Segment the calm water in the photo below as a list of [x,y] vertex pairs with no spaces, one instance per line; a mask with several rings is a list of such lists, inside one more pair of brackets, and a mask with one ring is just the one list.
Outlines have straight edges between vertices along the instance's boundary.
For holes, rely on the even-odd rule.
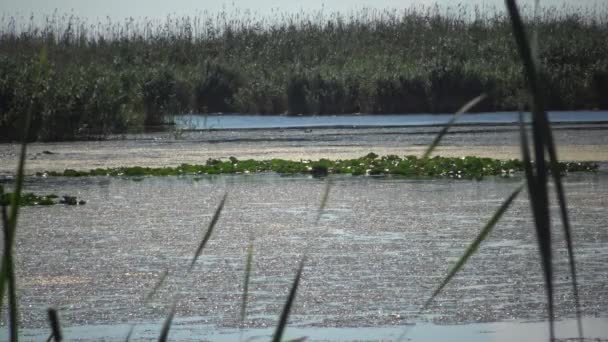
[[[343,127],[347,128],[354,127],[383,127],[443,125],[452,118],[452,114],[365,115],[340,115],[306,116],[253,115],[242,115],[228,114],[226,115],[187,115],[175,117],[175,121],[179,129],[243,129],[276,128]],[[574,112],[549,112],[549,120],[556,123],[566,123],[579,122],[583,123],[608,122],[608,111],[578,111]],[[492,113],[466,114],[461,116],[456,123],[463,124],[506,124],[518,122],[518,112],[496,112]]]
[[[484,342],[540,342],[549,340],[547,322],[533,322],[512,321],[508,322],[454,325],[419,324],[408,326],[353,328],[287,328],[285,334],[286,339],[307,337],[306,341],[395,341],[406,332],[404,341],[413,342],[459,341]],[[197,341],[232,342],[241,340],[248,341],[271,341],[274,332],[274,328],[242,329],[218,329],[212,326],[190,324],[195,319],[184,319],[176,318],[169,336],[171,341]],[[64,337],[68,340],[77,339],[79,341],[123,341],[132,327],[131,323],[113,325],[88,325],[63,328]],[[592,342],[605,342],[608,335],[608,318],[585,318],[583,322],[586,337]],[[161,321],[138,324],[134,328],[131,341],[153,341],[158,339]],[[559,341],[578,342],[573,338],[576,327],[576,320],[565,320],[556,322],[556,334]],[[28,329],[22,334],[28,340],[40,341],[46,339],[49,334],[47,329]],[[0,335],[4,332],[0,327]]]
[[[326,208],[318,224],[314,224],[326,182],[304,176],[265,174],[187,177],[106,178],[29,178],[25,190],[41,193],[73,194],[89,201],[85,206],[28,207],[22,211],[16,248],[22,322],[31,341],[47,336],[46,307],[57,307],[68,336],[85,340],[123,340],[130,324],[137,323],[135,340],[151,340],[157,335],[171,302],[178,301],[174,339],[194,341],[196,335],[215,341],[233,340],[238,336],[239,316],[247,244],[254,235],[254,261],[246,323],[246,335],[266,340],[275,325],[302,253],[307,252],[308,259],[290,322],[289,337],[311,336],[311,340],[346,341],[377,338],[393,339],[412,323],[411,341],[462,340],[479,341],[537,340],[546,335],[544,292],[530,210],[525,193],[518,198],[480,249],[424,316],[415,313],[455,261],[508,194],[521,182],[521,178],[489,178],[483,181],[427,180],[341,176],[334,178]],[[608,295],[606,281],[608,274],[608,173],[572,174],[565,179],[577,254],[581,301],[590,337],[608,338]],[[567,270],[567,256],[560,231],[556,229],[556,315],[561,322],[559,338],[573,337],[573,302]],[[192,273],[187,272],[190,260],[224,191],[230,192],[226,205],[214,234]],[[171,270],[168,280],[148,304],[143,300],[165,269]]]

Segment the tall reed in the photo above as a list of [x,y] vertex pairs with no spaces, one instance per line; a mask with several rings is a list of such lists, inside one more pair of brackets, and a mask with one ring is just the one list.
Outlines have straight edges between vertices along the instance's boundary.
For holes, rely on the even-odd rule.
[[[543,91],[543,84],[541,80],[541,64],[534,60],[532,47],[515,0],[505,0],[512,26],[513,34],[522,62],[532,109],[532,145],[534,153],[534,160],[532,160],[527,134],[523,121],[523,115],[520,115],[521,144],[526,183],[534,222],[547,299],[547,303],[549,327],[549,341],[555,341],[554,312],[554,275],[552,245],[552,228],[549,207],[549,197],[548,178],[551,173],[555,184],[556,192],[568,255],[579,337],[582,341],[584,336],[581,315],[573,244],[565,193],[561,178],[554,140],[545,109],[545,102],[547,94]],[[453,267],[444,279],[426,302],[421,311],[426,310],[430,304],[479,247],[500,218],[523,187],[522,185],[507,199]],[[436,140],[438,142],[442,135],[440,134]]]
[[[72,16],[57,13],[42,20],[4,17],[0,23],[0,140],[19,140],[20,115],[31,98],[38,109],[33,119],[31,139],[52,140],[95,138],[161,123],[166,115],[188,112],[233,112],[280,114],[284,113],[301,114],[454,112],[465,102],[483,92],[489,98],[473,110],[480,111],[517,110],[525,95],[521,90],[524,84],[515,44],[510,38],[510,21],[504,14],[488,14],[462,5],[449,11],[420,7],[403,10],[363,10],[347,14],[319,12],[315,13],[283,14],[272,20],[238,12],[155,19],[106,20],[94,23]],[[578,15],[549,8],[538,14],[539,21],[529,23],[544,39],[538,56],[546,67],[541,76],[548,88],[547,109],[583,109],[608,108],[604,95],[608,89],[608,48],[604,40],[608,32],[608,8],[600,8],[598,14]],[[50,71],[39,87],[32,84],[32,66],[42,45],[48,48]]]

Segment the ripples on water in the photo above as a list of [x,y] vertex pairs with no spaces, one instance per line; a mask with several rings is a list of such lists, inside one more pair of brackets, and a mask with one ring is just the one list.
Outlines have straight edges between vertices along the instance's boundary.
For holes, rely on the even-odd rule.
[[[20,296],[24,327],[46,327],[46,307],[58,307],[65,326],[162,320],[174,295],[179,295],[178,317],[197,317],[188,323],[193,330],[207,325],[228,329],[237,327],[246,254],[245,249],[251,235],[255,236],[254,263],[247,326],[254,328],[273,327],[276,321],[303,250],[309,247],[309,256],[290,325],[306,329],[313,327],[368,327],[399,326],[421,320],[442,324],[544,319],[546,315],[543,286],[529,206],[524,194],[517,200],[478,252],[423,318],[415,317],[415,312],[494,211],[521,180],[490,178],[480,182],[445,180],[410,180],[394,177],[379,178],[340,176],[334,180],[326,210],[318,226],[314,225],[325,182],[303,176],[245,175],[129,179],[100,177],[82,178],[28,179],[27,191],[76,195],[89,201],[85,206],[27,207],[21,215],[17,245]],[[608,207],[608,177],[607,173],[570,175],[565,181],[572,218],[584,315],[607,317],[608,299],[606,282],[608,259],[608,230],[605,212]],[[557,316],[562,319],[574,316],[565,249],[560,231],[556,235],[556,280]],[[186,268],[224,191],[230,194],[217,228],[193,274],[186,274]],[[143,305],[142,300],[164,269],[170,269],[170,278],[150,305]]]

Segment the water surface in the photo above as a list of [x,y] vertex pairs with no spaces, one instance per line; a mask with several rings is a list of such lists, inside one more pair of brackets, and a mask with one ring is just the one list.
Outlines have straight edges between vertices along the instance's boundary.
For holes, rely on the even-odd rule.
[[[225,114],[223,115],[186,115],[174,117],[177,127],[183,129],[249,129],[272,128],[294,128],[343,127],[347,128],[364,127],[398,127],[444,125],[452,118],[453,114],[403,114],[381,115],[331,115],[309,116],[261,115],[249,115]],[[564,112],[548,112],[549,120],[554,123],[587,123],[608,122],[608,111],[576,111]],[[510,124],[518,122],[518,112],[494,112],[488,113],[464,114],[457,120],[457,124]]]
[[[472,341],[489,341],[488,334],[478,332],[500,330],[492,327],[478,328],[477,323],[545,321],[546,315],[545,296],[529,205],[523,193],[473,258],[424,316],[415,314],[451,266],[508,194],[520,183],[521,179],[490,178],[480,182],[449,180],[415,180],[392,177],[379,178],[342,176],[334,178],[327,206],[318,224],[314,224],[326,182],[309,177],[266,174],[204,177],[91,178],[29,178],[25,188],[38,193],[74,194],[89,201],[85,206],[27,207],[22,212],[16,248],[22,324],[31,333],[46,328],[46,307],[58,307],[63,325],[77,337],[87,337],[91,329],[111,340],[119,340],[113,327],[123,332],[132,322],[144,325],[136,330],[139,339],[157,333],[172,301],[178,301],[176,335],[207,330],[207,338],[220,341],[226,336],[235,336],[238,327],[247,244],[254,237],[254,264],[245,326],[253,334],[265,336],[276,323],[298,264],[305,251],[309,255],[298,295],[289,326],[299,329],[289,336],[329,334],[329,340],[352,340],[375,333],[389,338],[411,324],[446,328],[413,330],[415,334],[443,334],[447,336],[476,336]],[[606,212],[608,205],[608,173],[574,174],[565,179],[577,254],[582,308],[585,317],[608,318],[608,234]],[[567,327],[574,314],[566,254],[561,232],[555,231],[556,315]],[[224,191],[230,194],[214,235],[192,273],[187,271],[191,258]],[[143,299],[166,269],[171,273],[166,283],[148,304]],[[593,336],[608,338],[608,331],[597,328]],[[576,333],[568,327],[561,337],[572,337]]]

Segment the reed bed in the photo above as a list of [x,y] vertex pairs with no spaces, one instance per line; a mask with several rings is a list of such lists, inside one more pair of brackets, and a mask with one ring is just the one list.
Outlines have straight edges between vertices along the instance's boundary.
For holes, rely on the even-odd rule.
[[[321,12],[292,14],[275,13],[273,19],[249,13],[204,13],[194,16],[169,16],[163,20],[142,18],[91,23],[77,17],[56,13],[43,19],[3,17],[0,24],[0,141],[18,140],[22,114],[31,101],[35,109],[29,140],[65,140],[103,137],[108,134],[124,132],[162,123],[167,115],[189,112],[206,113],[229,112],[276,114],[406,113],[454,113],[460,106],[481,93],[487,93],[487,98],[475,107],[475,111],[517,110],[526,97],[524,80],[508,17],[499,13],[492,14],[461,5],[448,10],[432,7],[414,7],[404,10],[363,10],[346,14]],[[551,8],[524,19],[543,38],[537,53],[545,68],[541,76],[548,89],[545,102],[548,110],[607,109],[608,75],[608,47],[605,43],[608,32],[608,9],[604,7],[585,14]],[[43,46],[47,49],[49,62],[42,78],[34,78],[38,53]]]
[[[506,0],[512,31],[523,67],[522,73],[526,81],[532,113],[531,144],[527,140],[526,128],[521,118],[521,142],[523,162],[517,162],[518,167],[526,172],[525,182],[534,219],[534,228],[536,232],[547,300],[550,342],[555,340],[554,323],[554,275],[551,233],[552,229],[549,207],[549,197],[548,184],[550,174],[554,182],[569,256],[570,275],[577,308],[577,316],[579,323],[579,339],[583,341],[584,336],[580,317],[574,251],[570,233],[570,227],[566,199],[561,178],[563,165],[557,159],[551,128],[547,119],[543,73],[538,62],[541,55],[536,46],[530,44],[520,13],[514,0]],[[26,150],[31,116],[39,109],[31,100],[24,119],[20,159],[15,182],[15,189],[11,197],[10,208],[2,202],[2,225],[4,236],[4,248],[0,273],[0,308],[4,299],[4,291],[6,285],[9,313],[9,332],[11,341],[18,341],[18,313],[13,258],[13,245],[22,191]],[[523,183],[505,200],[440,284],[426,302],[420,312],[427,309],[436,296],[440,295],[443,289],[479,247],[511,203],[525,187]],[[273,341],[280,341],[288,322],[289,313],[296,299],[297,290],[305,265],[305,258],[302,258],[273,336]],[[220,217],[227,194],[225,194],[214,214],[201,242],[194,255],[191,265],[196,262]],[[56,311],[51,309],[48,313],[52,331],[49,340],[61,340],[62,336]],[[43,53],[35,69],[34,83],[38,86],[38,81],[48,72],[45,49],[42,49]],[[159,341],[167,340],[176,308],[174,302],[160,333]],[[425,163],[434,160],[427,157],[440,140],[445,132],[441,132],[421,161]],[[247,288],[250,266],[247,267],[243,298],[243,309],[247,301]],[[328,180],[320,211],[325,207],[331,184]],[[397,157],[381,158],[381,160],[403,162]],[[363,158],[372,161],[378,159],[377,155],[371,154]],[[247,264],[250,265],[252,254],[250,246]],[[219,165],[222,161],[211,161],[211,165]],[[484,165],[476,163],[476,168],[485,169]],[[232,167],[239,161],[230,159]],[[325,165],[325,176],[330,166]],[[533,151],[533,159],[529,150],[531,146]],[[163,275],[159,284],[165,279]],[[470,105],[466,104],[463,111]],[[541,27],[536,27],[537,33]],[[132,328],[127,339],[131,336]]]

